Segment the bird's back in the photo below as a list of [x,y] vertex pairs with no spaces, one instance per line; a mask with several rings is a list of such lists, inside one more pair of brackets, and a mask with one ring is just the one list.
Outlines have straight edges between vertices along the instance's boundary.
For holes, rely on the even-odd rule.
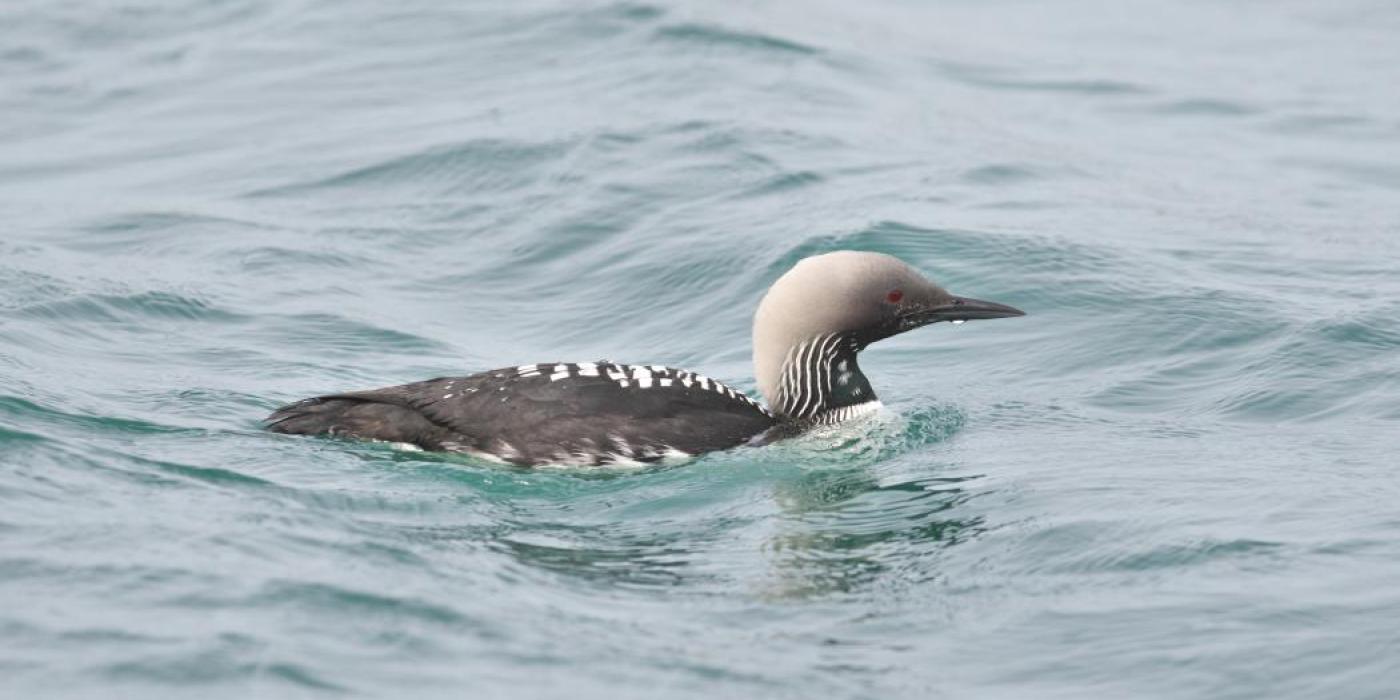
[[775,425],[775,417],[748,396],[704,376],[665,366],[598,363],[546,363],[500,369],[463,377],[441,378],[379,389],[322,396],[281,407],[268,418],[269,429],[282,433],[331,435],[414,444],[425,449],[467,453],[522,465],[644,463],[691,456],[741,445]]

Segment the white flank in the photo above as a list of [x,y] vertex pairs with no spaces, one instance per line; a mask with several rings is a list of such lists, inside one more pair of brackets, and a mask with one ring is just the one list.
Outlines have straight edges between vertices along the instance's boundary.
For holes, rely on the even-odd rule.
[[680,464],[693,459],[694,455],[667,445],[662,455],[662,463],[668,465]]

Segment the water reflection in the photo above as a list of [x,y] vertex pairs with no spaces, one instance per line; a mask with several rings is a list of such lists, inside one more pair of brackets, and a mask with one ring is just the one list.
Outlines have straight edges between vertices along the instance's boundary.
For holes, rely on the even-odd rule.
[[977,477],[924,477],[882,485],[867,468],[813,471],[775,486],[775,497],[782,511],[777,521],[779,531],[764,544],[770,559],[772,579],[766,587],[765,595],[777,598],[801,598],[851,592],[878,584],[887,576],[896,579],[883,582],[892,585],[936,578],[937,552],[976,536],[985,529],[983,516],[959,513],[958,508],[973,495],[960,484]]
[[555,527],[549,532],[516,533],[497,540],[494,548],[510,555],[515,562],[532,570],[565,575],[575,579],[611,586],[638,587],[667,587],[679,585],[691,578],[686,571],[694,552],[689,545],[673,537],[638,537],[616,532],[614,528],[602,527],[587,528]]

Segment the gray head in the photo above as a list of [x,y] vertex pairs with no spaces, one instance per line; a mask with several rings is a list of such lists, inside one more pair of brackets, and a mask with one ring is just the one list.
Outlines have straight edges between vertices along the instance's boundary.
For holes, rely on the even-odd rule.
[[775,412],[790,417],[813,417],[824,411],[875,399],[855,363],[855,354],[875,341],[940,321],[956,321],[1020,316],[1024,313],[1009,306],[952,295],[897,258],[876,252],[838,251],[805,258],[776,281],[764,297],[755,315],[753,337],[755,371],[760,389]]

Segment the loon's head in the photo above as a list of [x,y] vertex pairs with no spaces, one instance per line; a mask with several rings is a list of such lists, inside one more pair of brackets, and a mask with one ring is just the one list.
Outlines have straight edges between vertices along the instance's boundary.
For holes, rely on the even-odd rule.
[[1024,312],[1003,304],[956,296],[946,291],[897,258],[874,252],[838,251],[805,258],[776,281],[760,303],[754,319],[753,338],[755,370],[759,387],[775,413],[792,418],[811,418],[825,411],[875,399],[874,395],[855,363],[855,354],[873,342],[940,321],[957,321],[1023,316]]

